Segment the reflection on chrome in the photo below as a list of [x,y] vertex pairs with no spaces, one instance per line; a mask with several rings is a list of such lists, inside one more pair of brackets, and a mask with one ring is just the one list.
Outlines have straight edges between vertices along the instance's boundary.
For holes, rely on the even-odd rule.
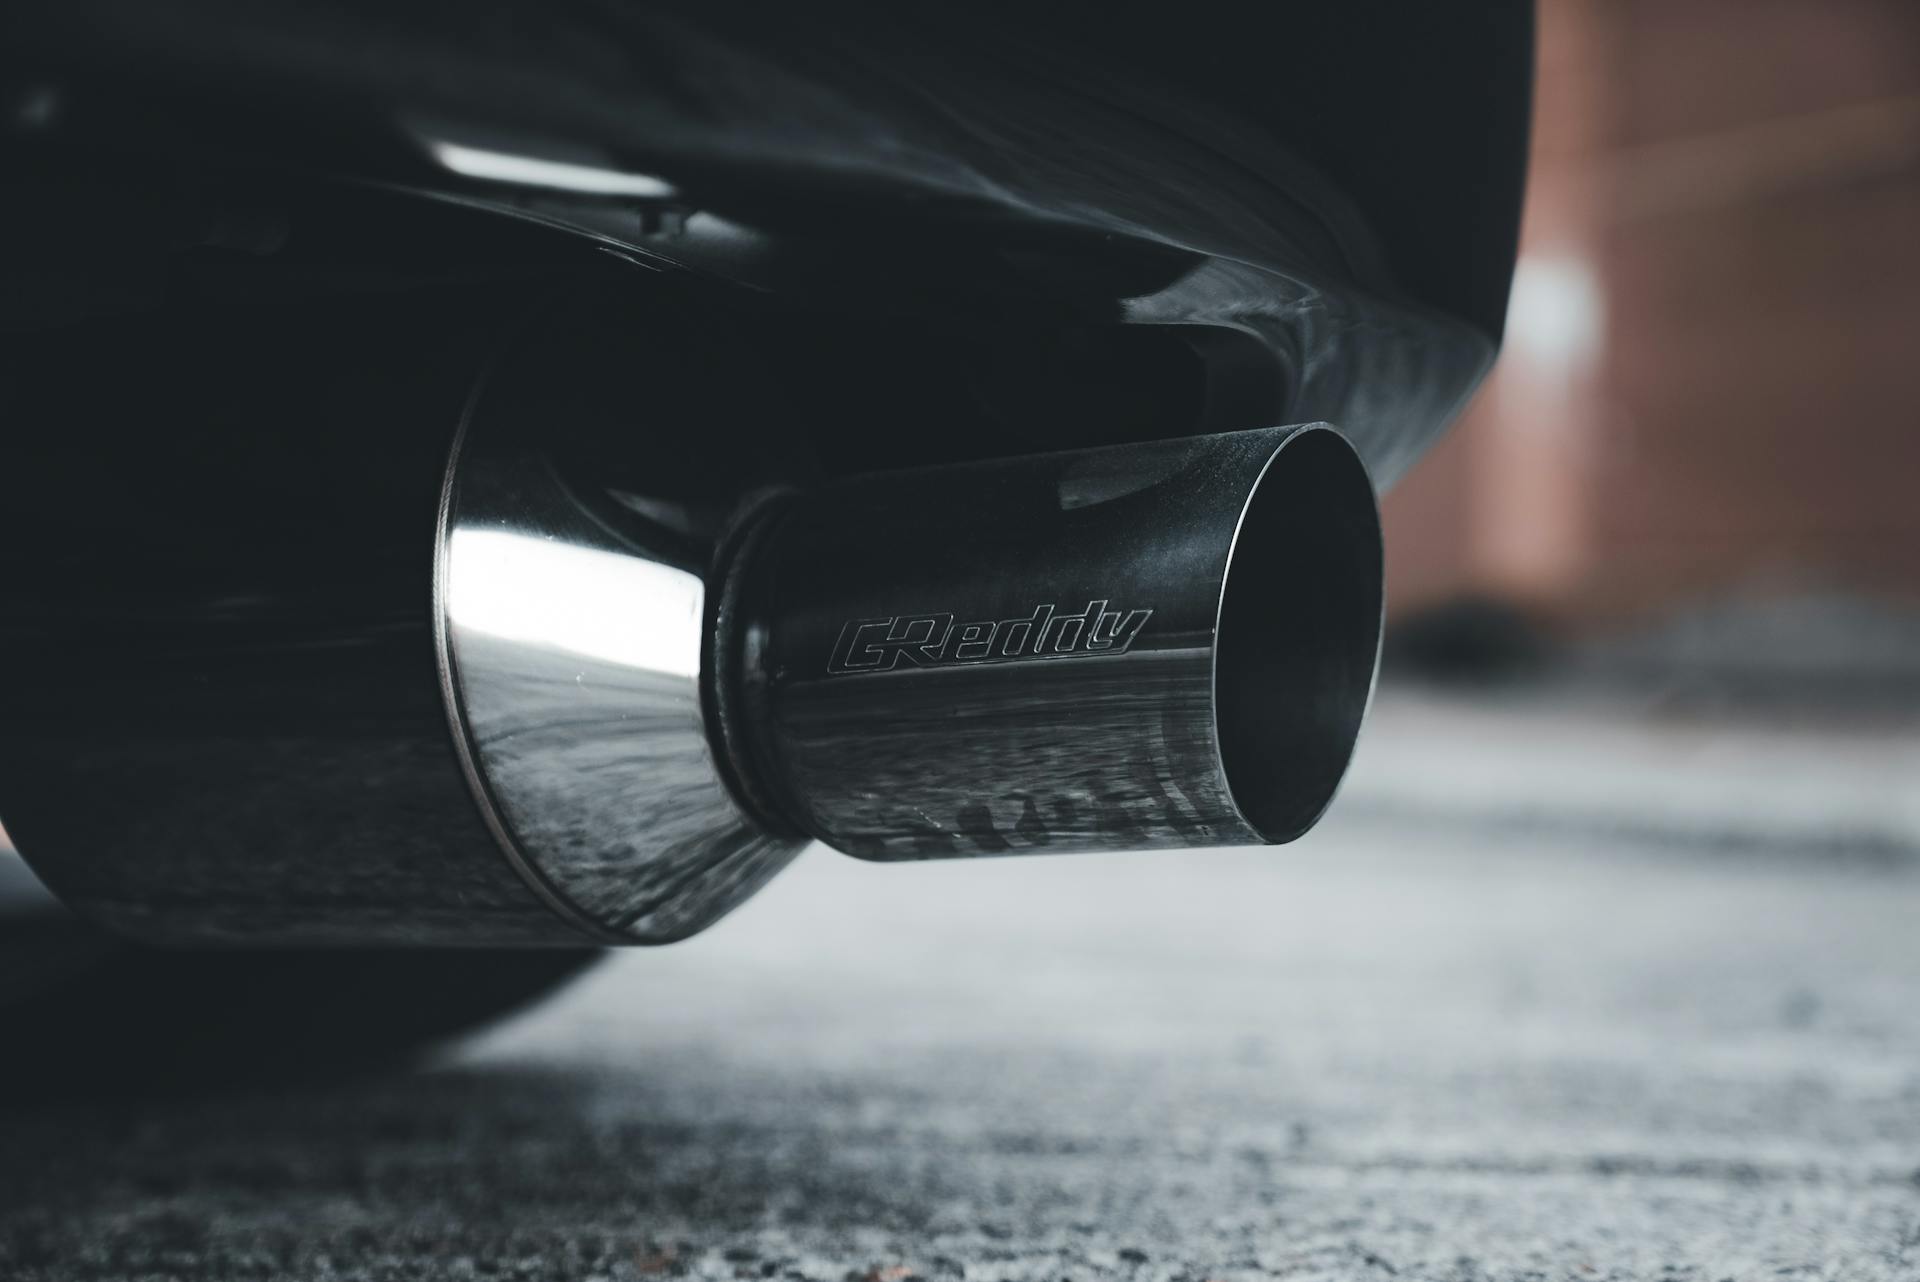
[[[796,837],[770,834],[737,803],[710,747],[701,685],[708,585],[698,569],[714,558],[689,532],[689,522],[611,502],[589,513],[579,495],[592,492],[590,478],[571,488],[542,448],[546,420],[526,418],[515,378],[552,376],[548,365],[508,361],[476,403],[454,452],[442,520],[438,578],[442,680],[463,765],[495,839],[549,905],[596,938],[618,942],[658,944],[696,932],[749,895],[805,844]],[[619,441],[624,451],[645,451],[651,437]],[[685,505],[669,502],[660,512],[682,513]]]
[[446,611],[456,629],[508,641],[541,645],[639,672],[656,672],[698,680],[704,588],[700,576],[636,556],[503,530],[463,528],[450,532]]

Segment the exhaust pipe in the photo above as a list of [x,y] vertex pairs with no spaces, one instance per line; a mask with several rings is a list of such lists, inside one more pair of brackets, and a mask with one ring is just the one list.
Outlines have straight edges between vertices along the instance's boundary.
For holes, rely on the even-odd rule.
[[764,805],[810,836],[852,855],[878,860],[1292,841],[1310,828],[1330,802],[1354,744],[1372,688],[1381,630],[1381,537],[1371,482],[1349,443],[1319,424],[860,477],[795,500],[760,526],[737,570],[720,671],[741,714],[721,721],[742,776],[765,784]]
[[[125,572],[108,628],[89,604],[74,623],[11,633],[0,732],[0,813],[38,875],[69,906],[116,932],[165,943],[253,945],[661,943],[695,933],[747,897],[812,839],[875,860],[1290,841],[1308,829],[1332,799],[1370,697],[1381,631],[1381,537],[1372,487],[1359,457],[1334,428],[1310,425],[860,476],[797,492],[778,467],[743,501],[740,463],[693,427],[712,385],[661,360],[636,391],[634,336],[595,325],[532,338],[471,390],[451,461],[440,464],[439,531],[431,558],[419,541],[401,428],[445,413],[439,377],[418,379],[420,404],[395,402],[391,381],[337,403],[381,408],[298,440],[329,478],[368,478],[356,528],[300,526],[312,549],[252,558],[234,541],[256,517],[249,495],[195,477],[190,459],[156,484],[236,555],[145,605],[141,577]],[[118,574],[116,543],[102,541],[101,574]]]
[[478,399],[453,462],[443,521],[440,648],[447,696],[466,773],[499,843],[555,910],[594,934],[651,942],[691,932],[728,909],[809,839],[873,860],[1286,842],[1307,831],[1329,804],[1348,762],[1371,694],[1382,628],[1382,543],[1373,486],[1349,442],[1327,425],[1279,428],[864,476],[764,499],[720,533],[704,533],[687,505],[655,492],[597,506],[530,445],[549,426],[541,386],[516,387],[508,374]]

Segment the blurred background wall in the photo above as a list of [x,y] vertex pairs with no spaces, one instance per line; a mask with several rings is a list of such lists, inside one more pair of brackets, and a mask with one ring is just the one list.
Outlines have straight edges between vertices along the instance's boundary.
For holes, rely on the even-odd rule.
[[1465,597],[1515,604],[1536,621],[1577,635],[1659,617],[1693,601],[1827,594],[1920,604],[1920,2],[1890,0],[1542,0],[1536,116],[1529,201],[1505,349],[1498,367],[1449,439],[1388,498],[1390,598],[1402,616]]

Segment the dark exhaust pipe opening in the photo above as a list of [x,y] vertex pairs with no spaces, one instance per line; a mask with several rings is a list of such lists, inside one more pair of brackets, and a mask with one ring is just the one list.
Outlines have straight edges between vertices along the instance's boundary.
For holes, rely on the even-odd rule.
[[1371,696],[1382,626],[1382,541],[1371,486],[1345,441],[1332,431],[1307,431],[1289,438],[1256,482],[1235,534],[1222,591],[1213,673],[1213,701],[1222,767],[1235,806],[1262,838],[1271,842],[1291,841],[1306,832],[1329,806],[1346,768]]

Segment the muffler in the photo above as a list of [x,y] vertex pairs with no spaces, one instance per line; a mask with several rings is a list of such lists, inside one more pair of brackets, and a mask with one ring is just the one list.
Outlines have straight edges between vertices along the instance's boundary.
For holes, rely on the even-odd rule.
[[1348,441],[1327,425],[1288,427],[793,484],[767,431],[751,450],[705,431],[714,384],[661,358],[635,379],[636,338],[595,324],[532,336],[468,392],[429,554],[401,426],[447,412],[445,379],[417,378],[418,402],[395,402],[393,382],[310,406],[358,406],[355,416],[285,426],[314,469],[365,490],[331,522],[286,523],[268,556],[244,543],[259,507],[227,481],[201,483],[190,455],[134,493],[164,493],[205,532],[201,557],[176,561],[162,592],[107,538],[74,622],[7,632],[12,680],[0,722],[0,813],[38,875],[70,906],[116,931],[163,943],[460,944],[660,943],[694,933],[743,900],[812,839],[873,860],[1280,842],[1305,833],[1332,799],[1371,693],[1381,630],[1381,538],[1372,484]]
[[[769,493],[721,527],[701,526],[688,504],[658,489],[596,504],[529,445],[552,427],[538,386],[516,388],[507,374],[477,400],[452,467],[443,529],[441,653],[456,736],[474,790],[501,845],[556,908],[586,928],[646,939],[676,935],[717,915],[808,838],[872,860],[1285,842],[1303,834],[1328,806],[1351,754],[1372,689],[1382,625],[1382,544],[1373,487],[1352,446],[1327,425],[1278,428],[853,477],[804,492]],[[624,448],[601,438],[587,453]]]

